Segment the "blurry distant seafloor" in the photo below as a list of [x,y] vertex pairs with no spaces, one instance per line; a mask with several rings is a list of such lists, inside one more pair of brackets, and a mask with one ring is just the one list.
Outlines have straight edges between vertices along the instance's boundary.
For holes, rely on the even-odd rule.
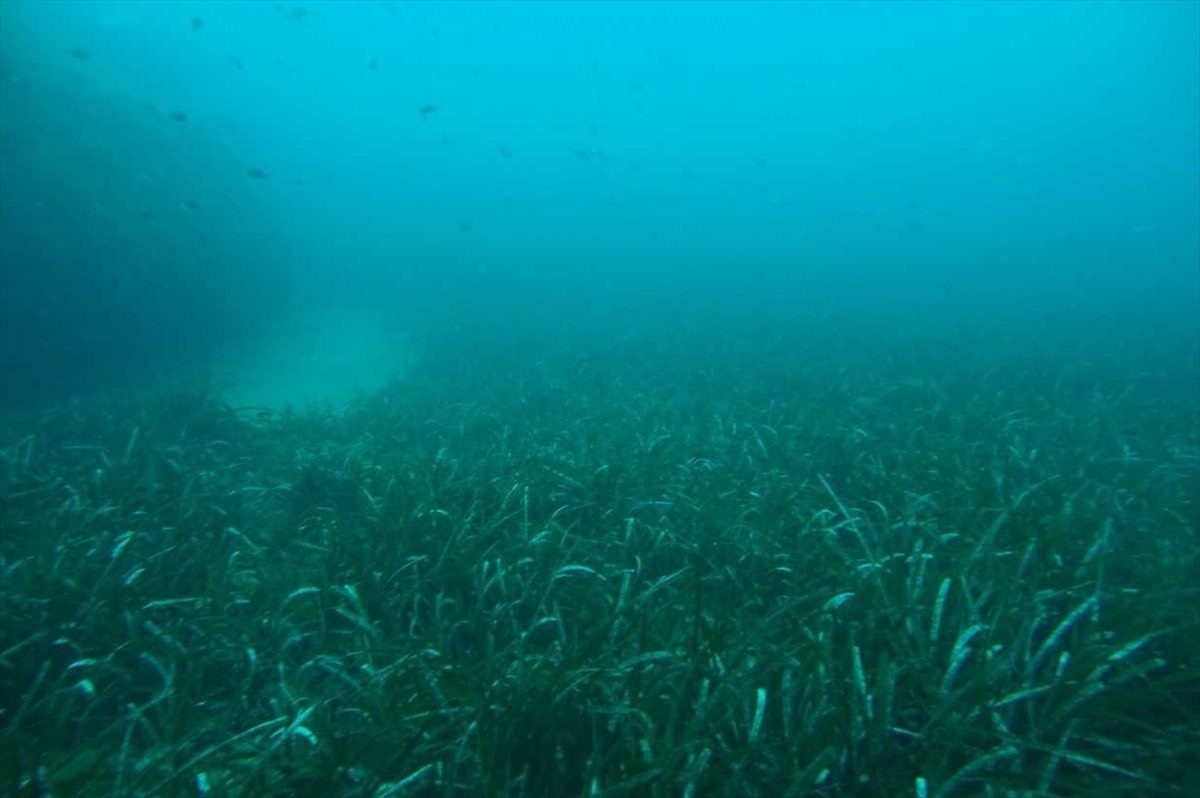
[[1176,347],[1131,349],[807,324],[731,323],[519,336],[514,327],[427,342],[400,379],[341,401],[266,413],[248,408],[346,372],[376,383],[394,364],[390,342],[375,323],[330,318],[294,340],[302,366],[245,382],[237,402],[185,385],[135,399],[114,395],[4,417],[0,433],[0,794],[18,796],[855,796],[1194,796],[1200,788],[1200,427],[1195,354]]
[[315,407],[341,412],[354,402],[379,391],[393,381],[403,377],[414,355],[408,337],[390,327],[381,314],[361,309],[335,309],[307,315],[298,320],[274,325],[223,357],[217,357],[206,372],[222,400],[235,407],[257,408],[270,413]]

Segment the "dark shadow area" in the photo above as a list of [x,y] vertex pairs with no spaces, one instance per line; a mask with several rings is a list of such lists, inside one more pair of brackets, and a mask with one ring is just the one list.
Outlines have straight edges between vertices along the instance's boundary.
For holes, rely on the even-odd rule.
[[[193,129],[183,138],[167,114],[101,93],[60,58],[50,61],[24,47],[18,22],[8,18],[0,29],[0,287],[0,406],[24,405],[114,387],[191,366],[251,333],[287,304],[286,255],[270,224],[235,181],[244,174],[231,167],[231,158]],[[74,60],[85,66],[82,52]]]

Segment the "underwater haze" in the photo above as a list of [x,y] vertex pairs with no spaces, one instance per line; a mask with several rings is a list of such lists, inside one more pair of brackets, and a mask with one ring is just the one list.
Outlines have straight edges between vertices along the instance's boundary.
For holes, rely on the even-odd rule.
[[898,798],[1196,798],[1200,780],[1200,1],[547,2],[0,0],[0,796],[103,798]]
[[723,316],[768,313],[790,320],[821,318],[861,330],[900,324],[938,335],[959,335],[959,327],[1109,347],[1125,344],[1196,348],[1200,286],[1200,91],[1197,4],[1190,2],[749,3],[67,2],[10,0],[3,5],[3,391],[8,404],[67,396],[185,366],[238,360],[253,339],[302,324],[344,333],[323,315],[366,308],[387,315],[388,329],[351,331],[370,350],[487,319],[477,331],[517,325],[533,335],[596,332],[620,317],[648,325],[721,325]]

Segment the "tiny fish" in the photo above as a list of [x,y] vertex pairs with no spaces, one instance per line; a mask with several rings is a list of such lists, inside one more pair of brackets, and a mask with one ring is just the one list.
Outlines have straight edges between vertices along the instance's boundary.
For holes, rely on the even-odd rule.
[[177,122],[187,122],[188,116],[185,112],[179,111],[172,111],[169,115],[170,120]]
[[259,180],[268,178],[268,174],[260,168],[256,167],[251,167],[246,169],[246,174],[253,179],[259,179]]
[[84,50],[80,48],[72,48],[67,52],[74,58],[85,61],[90,60],[88,53]]
[[368,63],[368,70],[373,71],[377,69],[378,64],[376,58],[371,58]]
[[202,18],[197,16],[193,16],[190,23],[192,31],[199,31],[205,27],[205,22]]
[[244,71],[244,66],[241,60],[236,57],[232,57],[231,60],[232,64],[240,71]]
[[418,113],[424,118],[436,112],[440,109],[440,106],[436,104],[423,104],[418,109]]

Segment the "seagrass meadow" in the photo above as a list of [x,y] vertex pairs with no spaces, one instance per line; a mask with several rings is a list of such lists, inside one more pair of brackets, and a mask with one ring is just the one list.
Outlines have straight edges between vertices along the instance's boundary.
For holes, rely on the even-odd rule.
[[427,347],[406,378],[340,412],[316,407],[277,412],[230,406],[205,385],[188,382],[134,398],[96,398],[4,418],[0,459],[0,793],[7,796],[294,798],[713,796],[1194,796],[1200,793],[1200,419],[1195,353],[1135,353],[1004,339],[932,344],[915,335],[725,329],[721,335],[643,334],[582,342],[550,336],[526,346]]

